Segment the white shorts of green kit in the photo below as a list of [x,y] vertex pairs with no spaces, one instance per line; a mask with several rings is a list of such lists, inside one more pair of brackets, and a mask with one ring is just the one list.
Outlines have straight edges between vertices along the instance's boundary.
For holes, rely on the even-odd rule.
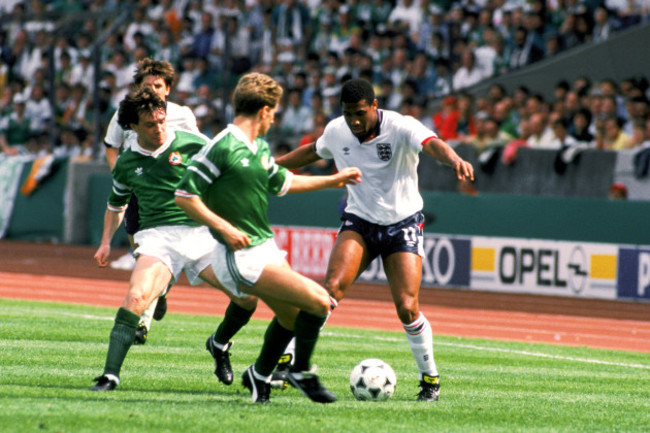
[[285,251],[280,250],[273,239],[269,239],[263,243],[256,246],[238,250],[233,252],[224,245],[219,243],[213,256],[212,266],[217,277],[224,287],[234,295],[238,297],[245,297],[249,295],[240,290],[240,283],[244,286],[253,286],[258,280],[266,265],[282,265],[285,261],[287,255]]
[[176,282],[181,272],[184,271],[191,285],[197,285],[203,282],[199,275],[211,262],[212,255],[218,243],[213,237],[206,226],[162,226],[138,231],[134,236],[134,242],[139,246],[134,252],[134,256],[145,255],[155,257],[162,261],[168,268],[173,276],[172,283]]

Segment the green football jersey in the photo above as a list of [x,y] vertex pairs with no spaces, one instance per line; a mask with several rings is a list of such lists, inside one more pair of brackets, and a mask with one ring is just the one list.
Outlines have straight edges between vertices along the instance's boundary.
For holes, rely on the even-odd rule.
[[168,130],[168,141],[154,152],[142,148],[138,144],[134,144],[120,154],[112,171],[113,179],[113,188],[108,200],[109,209],[117,211],[125,209],[133,192],[138,198],[140,229],[144,229],[167,225],[188,225],[195,226],[199,225],[174,203],[176,186],[184,175],[192,157],[203,148],[207,142],[206,137],[189,132],[180,130],[172,131]]
[[[274,236],[267,215],[268,205],[268,194],[281,195],[286,193],[290,184],[292,173],[274,162],[268,144],[265,140],[258,138],[252,143],[237,126],[231,124],[219,134],[195,156],[179,185],[176,194],[184,197],[200,196],[209,209],[249,236],[252,246],[258,245]],[[213,230],[213,236],[223,244],[222,236]]]

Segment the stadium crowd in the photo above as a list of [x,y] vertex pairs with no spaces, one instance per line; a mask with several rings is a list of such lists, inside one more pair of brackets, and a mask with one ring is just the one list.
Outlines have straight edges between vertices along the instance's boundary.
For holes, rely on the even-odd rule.
[[[63,156],[103,160],[103,155],[93,154],[96,127],[102,137],[107,123],[130,86],[137,61],[146,57],[169,61],[178,73],[171,100],[192,107],[202,132],[211,137],[232,119],[232,110],[221,89],[233,87],[240,75],[253,69],[274,76],[287,90],[268,140],[283,151],[314,140],[329,119],[341,114],[338,99],[339,86],[350,77],[366,78],[375,86],[381,108],[393,109],[418,118],[449,142],[474,144],[479,151],[495,146],[558,148],[571,145],[616,150],[637,147],[650,140],[649,84],[646,77],[631,77],[620,82],[609,80],[593,82],[586,75],[572,82],[558,81],[552,100],[523,85],[510,94],[496,84],[483,97],[470,94],[472,84],[507,73],[587,43],[599,43],[613,33],[649,20],[650,0],[436,0],[357,0],[353,1],[325,0],[4,0],[0,6],[0,153]],[[95,71],[92,48],[96,37],[112,24],[89,18],[75,23],[66,30],[53,32],[65,14],[103,12],[115,15],[131,6],[131,16],[124,24],[109,32],[99,51],[100,70]],[[94,105],[94,74],[98,74],[99,106]],[[311,168],[316,171],[331,171],[331,166]]]

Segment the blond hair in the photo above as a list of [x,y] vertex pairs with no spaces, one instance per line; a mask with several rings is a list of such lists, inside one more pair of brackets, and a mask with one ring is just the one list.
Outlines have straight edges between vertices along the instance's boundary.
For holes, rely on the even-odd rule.
[[266,74],[253,72],[255,73],[249,73],[241,77],[233,93],[233,102],[235,115],[251,116],[257,114],[257,112],[265,106],[273,107],[277,106],[283,93],[283,89],[278,82]]

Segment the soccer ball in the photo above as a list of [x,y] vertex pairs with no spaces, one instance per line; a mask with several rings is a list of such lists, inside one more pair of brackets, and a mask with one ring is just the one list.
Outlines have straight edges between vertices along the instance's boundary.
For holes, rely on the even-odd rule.
[[383,401],[388,399],[393,395],[396,385],[396,376],[394,371],[388,364],[381,360],[372,358],[370,359],[365,359],[355,366],[350,375],[350,388],[352,393],[357,400],[366,401]]

